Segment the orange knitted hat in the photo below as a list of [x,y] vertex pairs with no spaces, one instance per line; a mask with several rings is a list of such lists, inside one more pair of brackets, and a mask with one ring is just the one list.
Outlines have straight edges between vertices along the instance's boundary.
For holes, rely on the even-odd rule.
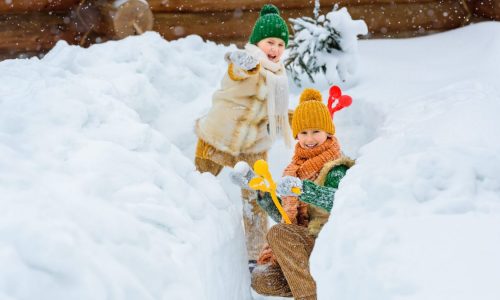
[[299,104],[293,114],[292,123],[292,128],[294,139],[301,131],[309,129],[319,129],[324,131],[329,134],[335,134],[335,128],[329,111],[326,105],[322,102],[322,98],[321,94],[317,89],[307,88],[301,93]]

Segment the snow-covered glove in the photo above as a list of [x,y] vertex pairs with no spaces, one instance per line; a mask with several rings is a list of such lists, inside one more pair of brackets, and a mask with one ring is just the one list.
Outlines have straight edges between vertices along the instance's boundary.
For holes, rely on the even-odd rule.
[[247,71],[254,69],[258,65],[259,61],[255,58],[246,52],[244,51],[233,51],[229,56],[230,61],[237,67]]
[[291,189],[295,187],[302,191],[302,182],[299,178],[292,176],[284,176],[278,181],[277,186],[276,192],[280,195],[283,196],[296,196],[301,195],[293,192]]
[[230,178],[233,183],[244,189],[251,190],[251,189],[248,184],[251,179],[255,177],[255,174],[251,167],[246,162],[242,161],[240,161],[235,165],[233,169],[230,173]]

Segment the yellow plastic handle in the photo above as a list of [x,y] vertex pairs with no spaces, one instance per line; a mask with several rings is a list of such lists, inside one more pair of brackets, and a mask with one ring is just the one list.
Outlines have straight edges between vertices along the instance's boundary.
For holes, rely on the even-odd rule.
[[268,165],[266,161],[264,160],[259,160],[255,162],[254,167],[254,172],[258,175],[263,177],[264,179],[269,180],[269,178],[272,178],[271,174],[270,174]]
[[[264,160],[257,160],[254,165],[254,172],[258,175],[264,178],[255,178],[250,181],[249,185],[251,188],[269,192],[275,205],[285,221],[286,224],[292,224],[289,218],[279,202],[276,195],[276,184],[272,178],[267,162]],[[264,185],[266,180],[269,184],[269,186]]]
[[269,190],[265,183],[264,179],[261,177],[256,177],[252,179],[251,179],[249,183],[248,182],[249,187],[255,190],[261,190],[259,191],[269,192]]

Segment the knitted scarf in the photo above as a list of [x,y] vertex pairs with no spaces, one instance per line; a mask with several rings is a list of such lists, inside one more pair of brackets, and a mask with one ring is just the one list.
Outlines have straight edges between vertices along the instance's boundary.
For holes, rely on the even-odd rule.
[[328,139],[322,144],[312,149],[303,149],[298,142],[295,147],[295,152],[291,162],[284,171],[284,175],[294,176],[299,178],[302,180],[306,179],[310,180],[314,180],[326,162],[339,158],[341,154],[337,138],[333,137]]
[[[305,149],[301,147],[299,143],[296,144],[295,151],[292,161],[286,168],[283,175],[294,176],[302,179],[315,180],[323,167],[327,162],[337,159],[341,156],[340,148],[336,138],[332,137],[327,139],[324,143],[319,146],[312,149]],[[309,218],[307,204],[298,201],[297,197],[290,196],[286,197],[282,197],[283,208],[293,223],[303,226],[308,226]]]
[[290,128],[288,117],[289,91],[288,84],[288,79],[282,63],[275,63],[269,60],[264,52],[256,46],[252,44],[248,44],[244,47],[250,54],[258,59],[262,67],[263,72],[265,73],[267,90],[267,108],[269,127],[269,134],[272,141],[276,140],[278,136],[282,136],[287,147],[290,147],[292,134]]

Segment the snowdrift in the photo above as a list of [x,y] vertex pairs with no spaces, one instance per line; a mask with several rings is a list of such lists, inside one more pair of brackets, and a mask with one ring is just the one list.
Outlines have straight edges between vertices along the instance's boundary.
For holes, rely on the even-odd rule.
[[[1,61],[0,67],[0,299],[193,299],[222,300],[249,299],[250,295],[238,190],[228,182],[226,169],[218,178],[195,172],[192,160],[196,138],[193,129],[194,119],[209,109],[211,93],[217,88],[225,68],[222,56],[231,48],[204,42],[196,36],[168,43],[152,32],[141,36],[82,49],[61,43],[42,59]],[[345,152],[358,162],[349,172],[338,193],[331,220],[320,235],[311,258],[312,272],[317,281],[320,299],[376,300],[401,299],[498,299],[500,288],[494,283],[500,276],[500,181],[499,139],[495,137],[500,125],[496,114],[500,109],[499,72],[500,24],[491,21],[428,37],[405,40],[372,40],[360,41],[359,76],[343,88],[355,100],[351,107],[335,116],[337,135]],[[278,177],[292,154],[279,141],[270,153],[271,172]],[[300,89],[293,87],[291,108],[295,107]],[[329,86],[319,81],[316,85],[326,96]]]

